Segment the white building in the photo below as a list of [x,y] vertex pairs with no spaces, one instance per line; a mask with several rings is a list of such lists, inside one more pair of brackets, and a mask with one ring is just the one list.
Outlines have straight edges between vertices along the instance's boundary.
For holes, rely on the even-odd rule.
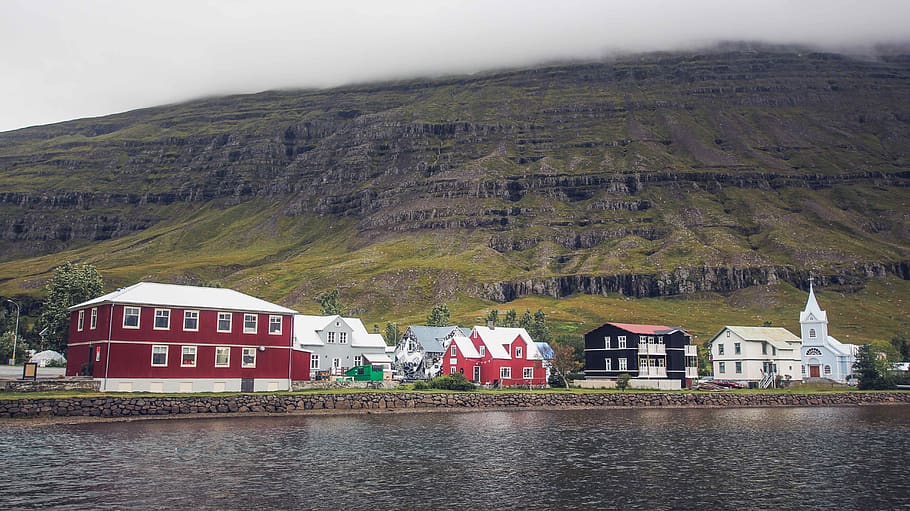
[[386,352],[386,345],[382,335],[368,333],[360,319],[356,318],[347,318],[336,315],[332,316],[315,316],[296,314],[294,318],[294,346],[311,352],[310,365],[310,379],[316,379],[319,372],[327,372],[338,376],[351,367],[370,364],[386,366],[387,374],[391,374],[392,361]]
[[826,312],[821,310],[814,294],[813,286],[810,280],[810,288],[808,300],[805,309],[800,315],[802,345],[801,352],[803,376],[813,378],[821,377],[844,383],[851,374],[858,346],[851,344],[845,344],[828,335],[828,322]]
[[786,329],[778,327],[762,327],[724,326],[709,342],[714,377],[719,380],[727,380],[745,383],[754,382],[761,383],[764,379],[765,387],[777,374],[788,381],[802,381],[801,339]]

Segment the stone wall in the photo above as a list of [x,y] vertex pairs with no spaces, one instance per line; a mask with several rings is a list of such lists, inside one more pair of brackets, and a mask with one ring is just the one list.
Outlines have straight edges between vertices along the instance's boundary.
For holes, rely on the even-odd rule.
[[120,417],[195,415],[218,413],[246,414],[251,413],[304,413],[315,410],[347,411],[352,410],[483,409],[646,407],[769,407],[792,406],[837,406],[910,403],[910,392],[852,392],[821,394],[650,393],[637,392],[615,393],[575,393],[569,392],[525,393],[512,392],[492,393],[443,393],[365,392],[348,394],[313,393],[309,394],[247,394],[224,396],[207,396],[203,395],[156,397],[110,396],[57,399],[0,399],[0,417],[75,417],[79,416]]
[[88,378],[83,379],[64,379],[8,380],[0,381],[0,392],[57,392],[80,391],[99,391],[101,382]]

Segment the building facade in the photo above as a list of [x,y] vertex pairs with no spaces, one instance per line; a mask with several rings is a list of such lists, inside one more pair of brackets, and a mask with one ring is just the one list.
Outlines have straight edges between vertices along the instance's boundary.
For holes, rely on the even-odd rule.
[[858,347],[852,344],[842,343],[828,334],[828,321],[826,312],[820,308],[814,293],[813,284],[810,279],[810,289],[806,306],[800,315],[801,337],[802,341],[801,354],[803,376],[807,378],[826,378],[845,384],[852,371]]
[[443,356],[450,340],[456,335],[466,335],[458,326],[447,326],[441,327],[417,325],[411,325],[406,330],[397,344],[394,352],[395,368],[399,376],[406,380],[427,380],[443,373]]
[[478,373],[480,378],[471,380],[481,384],[503,387],[521,386],[540,387],[547,385],[547,369],[544,364],[544,359],[537,345],[524,328],[476,326],[468,336],[480,357]]
[[697,375],[697,357],[696,346],[690,344],[691,335],[679,327],[619,323],[609,322],[585,334],[585,364],[584,369],[586,380],[607,379],[615,380],[624,373],[631,377],[633,387],[676,388],[686,388]]
[[293,310],[228,289],[141,282],[71,307],[68,346],[67,376],[85,375],[101,381],[101,390],[135,392],[223,392],[288,390],[292,380],[309,380],[309,353],[292,347]]
[[786,329],[777,327],[760,327],[724,326],[707,344],[711,354],[711,359],[714,378],[720,380],[729,380],[747,384],[753,382],[764,387],[769,386],[777,375],[788,381],[802,381],[801,339]]
[[318,375],[340,376],[353,367],[367,365],[383,366],[385,372],[391,377],[392,360],[387,355],[385,341],[381,335],[368,333],[360,319],[338,316],[315,316],[296,314],[294,318],[294,347],[311,352],[310,361],[310,369],[313,379]]

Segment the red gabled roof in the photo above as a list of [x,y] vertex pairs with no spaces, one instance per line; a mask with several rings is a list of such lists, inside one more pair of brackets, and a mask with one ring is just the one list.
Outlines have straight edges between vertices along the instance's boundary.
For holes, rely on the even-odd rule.
[[612,322],[608,322],[608,324],[632,333],[648,335],[663,335],[678,330],[683,330],[679,327],[673,327],[658,325],[628,324]]

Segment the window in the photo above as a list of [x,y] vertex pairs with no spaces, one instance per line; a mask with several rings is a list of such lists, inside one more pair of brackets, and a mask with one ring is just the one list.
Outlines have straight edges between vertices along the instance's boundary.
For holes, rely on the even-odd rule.
[[354,364],[355,366],[359,366],[363,365],[362,362],[362,356],[360,355],[358,355],[354,357]]
[[327,343],[335,343],[335,332],[330,331],[330,332],[327,333]]
[[340,368],[340,358],[333,358],[332,361],[332,367],[335,368]]
[[605,336],[604,339],[604,348],[606,349],[610,349],[611,347],[611,340],[610,336]]
[[91,311],[90,328],[95,330],[97,326],[97,322],[98,314],[97,308],[92,308]]
[[511,367],[501,367],[500,370],[500,379],[504,380],[505,379],[511,379]]
[[524,367],[523,370],[523,378],[526,379],[533,379],[533,367]]
[[720,343],[722,344],[718,344],[718,355],[724,355],[724,344]]
[[486,352],[485,346],[480,346],[479,351],[479,353],[481,357],[485,356]]
[[821,356],[821,351],[817,348],[811,348],[806,351],[806,355],[809,356]]
[[199,323],[199,312],[191,310],[184,310],[184,323],[183,327],[184,331],[198,331]]
[[269,334],[276,335],[280,335],[282,332],[282,316],[271,315],[269,318]]
[[241,366],[244,368],[254,368],[256,365],[256,348],[249,347],[251,348],[242,348],[242,362]]
[[762,353],[763,355],[767,355],[767,347],[768,347],[767,343],[762,342]]
[[79,310],[78,312],[77,329],[78,331],[82,331],[84,326],[84,310]]
[[255,334],[257,331],[257,323],[258,317],[254,314],[244,314],[244,333],[248,333]]
[[320,359],[319,355],[315,354],[311,354],[310,365],[310,369],[314,369],[318,370],[320,367]]
[[718,372],[721,373],[725,373],[725,362],[719,362],[718,365]]
[[163,367],[167,366],[168,352],[168,346],[164,345],[153,345],[152,348],[152,352],[151,365],[155,367]]
[[196,363],[197,347],[195,346],[183,346],[182,348],[181,367],[195,367]]
[[626,344],[626,336],[618,336],[618,347],[619,349],[623,349],[627,347]]
[[457,355],[457,347],[455,343],[453,342],[450,349],[450,356],[454,356],[453,357]]
[[810,328],[809,331],[809,337],[812,338],[816,338],[816,329],[812,328]]
[[230,363],[230,355],[231,347],[215,347],[215,367],[229,367]]
[[740,361],[736,361],[735,364],[735,373],[740,374],[742,373],[742,362]]
[[772,356],[776,356],[777,354],[777,352],[776,347],[773,347],[772,345]]
[[729,338],[731,334],[732,333],[728,330],[727,332],[726,330],[726,337],[728,337]]
[[453,375],[457,373],[457,367],[453,365],[453,366],[450,367],[450,374],[454,374]]
[[515,358],[521,359],[523,354],[523,352],[522,347],[518,346],[515,349]]
[[126,328],[138,329],[140,321],[140,307],[124,307],[123,327]]
[[226,312],[219,312],[218,315],[217,332],[227,333],[231,332],[232,328],[232,313]]
[[343,344],[346,343],[347,343],[347,332],[339,332],[339,343]]
[[170,309],[155,309],[155,316],[153,328],[157,330],[169,330]]
[[605,361],[605,370],[607,371],[611,371],[612,369],[612,359],[608,358]]
[[739,342],[735,343],[734,344],[734,354],[738,355],[741,354],[741,343],[737,343]]
[[824,374],[826,375],[830,375],[832,371],[830,365],[825,365],[824,368]]
[[628,368],[628,363],[627,358],[620,358],[618,359],[619,369],[621,371],[626,371]]

